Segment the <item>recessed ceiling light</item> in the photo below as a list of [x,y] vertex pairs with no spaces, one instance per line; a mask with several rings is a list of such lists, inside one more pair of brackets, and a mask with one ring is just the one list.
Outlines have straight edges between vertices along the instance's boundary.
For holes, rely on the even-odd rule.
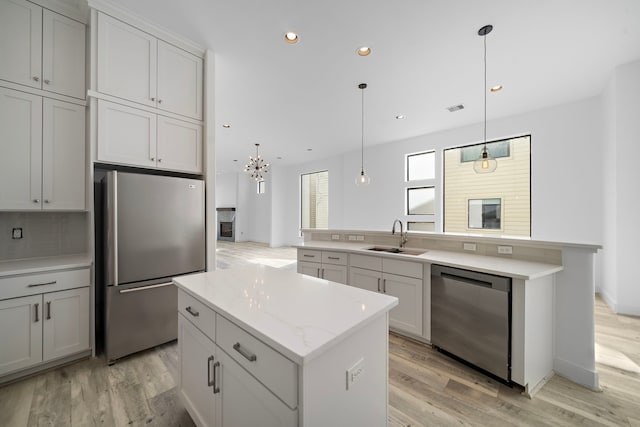
[[233,159],[233,162],[238,162],[238,160],[237,159]]
[[450,112],[455,112],[464,109],[464,105],[462,104],[451,106],[446,109]]
[[307,148],[306,151],[312,151],[312,149],[311,148]]
[[229,124],[223,124],[222,127],[227,129],[231,127],[231,125]]
[[491,87],[490,91],[493,92],[497,92],[503,89],[503,86],[501,85],[496,85],[498,86]]
[[357,48],[357,54],[360,56],[368,56],[371,52],[371,48],[364,46]]
[[282,158],[283,157],[279,156],[275,158],[279,159],[277,160],[281,160]]
[[284,36],[285,41],[290,44],[295,44],[299,41],[299,37],[296,33],[292,32],[286,32]]
[[398,115],[396,115],[395,118],[399,120],[404,119],[406,116],[402,114]]

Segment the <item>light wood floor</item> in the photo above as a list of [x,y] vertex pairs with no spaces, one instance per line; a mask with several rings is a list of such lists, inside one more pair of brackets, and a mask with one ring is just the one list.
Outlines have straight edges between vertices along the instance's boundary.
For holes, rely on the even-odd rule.
[[[532,400],[497,382],[420,344],[397,335],[390,334],[390,361],[389,427],[454,425],[495,426],[511,425],[554,426],[627,426],[640,427],[640,318],[615,315],[600,298],[595,298],[597,367],[603,391],[599,393],[588,390],[558,376],[553,377]],[[102,359],[91,359],[61,368],[0,388],[0,427],[11,426],[194,426],[176,394],[175,381],[177,358],[175,342],[126,358],[109,367]],[[218,267],[225,268],[251,263],[260,263],[295,270],[296,250],[291,248],[274,249],[255,243],[238,244],[218,242]]]

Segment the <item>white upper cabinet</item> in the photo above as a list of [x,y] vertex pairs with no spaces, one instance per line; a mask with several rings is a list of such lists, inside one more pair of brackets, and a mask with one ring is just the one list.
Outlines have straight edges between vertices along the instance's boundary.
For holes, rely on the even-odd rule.
[[85,210],[85,107],[78,105],[0,87],[0,169],[0,210]]
[[24,0],[1,0],[0,5],[0,74],[0,79],[27,86],[81,99],[85,99],[85,25]]
[[78,98],[84,99],[86,91],[85,87],[85,73],[86,69],[85,60],[85,26],[86,25],[45,9],[42,16],[42,29],[43,33],[42,46],[42,88],[49,91]]
[[36,88],[41,88],[42,16],[42,8],[36,5],[23,0],[1,0],[0,5],[0,59],[0,79]]
[[42,97],[35,95],[0,87],[0,210],[41,210],[42,158]]
[[156,70],[157,42],[156,38],[127,24],[104,14],[98,13],[98,24],[97,91],[126,99],[152,107],[156,107]]
[[151,35],[103,13],[98,14],[98,58],[97,69],[98,79],[97,90],[102,93],[118,97],[148,106],[158,108],[165,111],[200,120],[202,119],[202,96],[203,62],[201,58],[158,39]]
[[196,173],[202,173],[202,126],[197,124],[174,119],[158,115],[157,120],[157,166],[164,169]]
[[203,59],[178,48],[159,40],[158,45],[158,54],[157,59],[158,63],[157,82],[158,108],[167,111],[198,119],[202,119],[202,103]]
[[42,208],[46,210],[85,210],[85,106],[44,98],[43,103],[42,171],[43,178],[42,187]]

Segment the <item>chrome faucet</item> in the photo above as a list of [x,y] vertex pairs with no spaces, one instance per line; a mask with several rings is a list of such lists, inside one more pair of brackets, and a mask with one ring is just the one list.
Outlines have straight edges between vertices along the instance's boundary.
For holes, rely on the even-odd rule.
[[407,234],[403,232],[403,223],[399,219],[395,219],[393,223],[392,230],[392,234],[395,234],[396,231],[395,226],[396,228],[396,223],[399,223],[400,227],[400,234],[399,247],[402,248],[407,241]]

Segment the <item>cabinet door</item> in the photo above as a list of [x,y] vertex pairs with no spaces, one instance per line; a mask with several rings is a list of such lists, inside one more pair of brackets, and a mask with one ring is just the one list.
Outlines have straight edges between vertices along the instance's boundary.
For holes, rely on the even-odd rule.
[[216,358],[221,363],[217,370],[218,377],[216,383],[220,390],[219,396],[219,410],[218,427],[252,426],[271,427],[292,427],[297,426],[298,417],[297,410],[292,410],[236,362],[224,352],[218,349]]
[[382,273],[380,272],[353,267],[351,267],[349,271],[349,285],[357,287],[363,289],[375,292],[380,292],[382,289]]
[[322,264],[322,278],[331,281],[344,284],[347,284],[347,268],[346,266],[326,264]]
[[303,274],[315,277],[320,277],[321,264],[312,262],[302,261],[297,261],[297,273]]
[[85,106],[44,98],[43,103],[43,139],[42,143],[43,157],[43,188],[42,193],[43,209],[56,210],[85,210]]
[[158,70],[157,79],[158,108],[163,110],[197,119],[202,119],[203,67],[202,59],[183,50],[159,40],[158,45]]
[[5,300],[0,300],[0,375],[37,364],[42,361],[42,295],[37,295]]
[[157,157],[158,167],[163,169],[197,173],[202,173],[202,126],[200,125],[170,118],[158,115],[157,118]]
[[25,0],[2,0],[0,6],[0,79],[37,88],[41,88],[42,15],[42,8]]
[[156,114],[137,109],[124,106],[98,99],[98,124],[97,159],[101,161],[155,168],[156,164]]
[[41,210],[42,161],[42,97],[0,87],[0,210]]
[[97,79],[97,85],[98,91],[150,106],[156,107],[156,79],[157,39],[150,35],[100,12],[98,16]]
[[198,426],[208,426],[212,427],[216,425],[216,418],[215,397],[213,393],[213,380],[214,358],[216,347],[212,341],[180,314],[178,314],[178,328],[179,394],[188,412]]
[[84,99],[86,91],[85,86],[85,25],[81,23],[45,9],[42,18],[42,30],[43,34],[42,45],[42,88],[49,91],[78,98]]
[[423,286],[423,280],[384,273],[383,276],[383,288],[385,293],[397,297],[399,301],[398,305],[391,310],[389,314],[389,325],[403,331],[418,335],[422,335],[422,329],[423,322],[422,318]]
[[43,360],[47,361],[80,352],[89,348],[89,287],[81,288],[44,294],[42,317],[43,317]]

